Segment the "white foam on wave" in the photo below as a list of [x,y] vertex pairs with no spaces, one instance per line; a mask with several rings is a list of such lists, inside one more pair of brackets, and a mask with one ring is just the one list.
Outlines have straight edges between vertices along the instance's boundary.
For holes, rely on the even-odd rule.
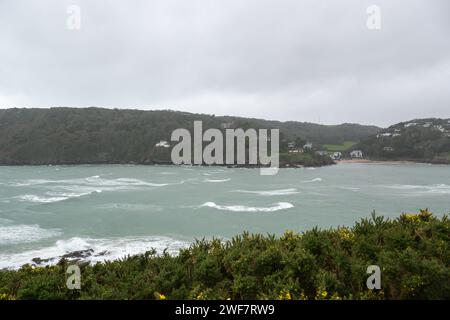
[[227,179],[206,179],[203,181],[207,182],[216,183],[226,182],[232,180],[229,178],[225,178]]
[[27,195],[21,195],[17,197],[20,201],[28,202],[41,203],[50,203],[62,201],[68,199],[68,197],[46,197],[35,195],[29,194],[25,194]]
[[86,196],[105,191],[118,191],[131,190],[150,187],[160,187],[185,183],[183,181],[172,183],[157,183],[149,182],[133,178],[104,179],[97,175],[84,178],[57,180],[33,179],[24,182],[12,184],[15,186],[32,186],[39,186],[40,188],[49,190],[44,195],[30,194],[24,194],[16,197],[14,197],[20,201],[38,203],[52,203],[80,197]]
[[87,192],[48,192],[43,196],[41,196],[30,194],[21,195],[16,197],[21,201],[27,202],[42,203],[51,203],[58,202],[74,198],[77,198],[89,195],[95,193],[101,193],[101,190],[91,190]]
[[321,182],[322,180],[322,178],[315,178],[311,180],[303,181],[304,182],[308,183],[311,182]]
[[65,255],[77,251],[86,250],[90,249],[94,251],[89,255],[82,258],[92,264],[107,261],[116,260],[131,255],[141,254],[154,248],[160,255],[166,248],[168,253],[173,255],[177,254],[179,249],[189,247],[190,243],[172,238],[160,236],[148,236],[146,237],[128,237],[122,238],[100,239],[74,237],[66,240],[59,240],[52,246],[34,250],[30,250],[18,253],[10,253],[0,254],[0,268],[15,269],[19,268],[25,264],[35,264],[31,259],[38,258],[44,261],[39,265],[51,265],[55,264]]
[[358,187],[342,186],[341,186],[337,188],[340,188],[338,189],[349,190],[355,192],[356,192],[361,189]]
[[254,207],[239,205],[227,205],[229,206],[221,205],[217,205],[216,203],[212,202],[207,202],[198,207],[206,207],[213,208],[219,210],[225,211],[240,212],[274,212],[291,208],[295,206],[290,203],[286,202],[280,202],[275,204],[270,207]]
[[88,190],[90,191],[75,193],[77,192],[48,192],[45,194],[52,196],[72,198],[76,197],[80,197],[88,195],[95,193],[100,193],[103,191],[101,190]]
[[87,183],[88,185],[101,186],[118,186],[122,187],[133,186],[149,186],[151,187],[166,186],[169,184],[167,183],[156,183],[148,182],[141,180],[133,178],[127,178],[107,179],[103,179],[98,176],[94,176],[92,177],[86,178]]
[[41,179],[31,179],[20,182],[12,183],[11,186],[19,187],[28,186],[38,185],[43,184],[55,182],[56,181],[51,180]]
[[40,240],[57,236],[61,234],[60,230],[54,229],[44,229],[36,225],[2,225],[0,228],[0,245],[7,245],[14,244],[35,242]]
[[241,190],[234,190],[230,192],[234,192],[243,193],[255,194],[263,196],[272,196],[291,195],[301,193],[295,188],[290,188],[288,189],[271,190],[263,191]]
[[415,195],[426,194],[450,194],[450,185],[444,184],[422,185],[405,185],[397,184],[395,185],[387,185],[382,187],[384,187],[392,189],[406,191],[410,191],[408,192]]
[[123,187],[121,188],[140,186],[147,186],[154,187],[165,186],[170,183],[155,183],[133,178],[126,178],[108,179],[102,178],[97,175],[96,175],[85,178],[66,179],[56,180],[36,179],[32,179],[12,184],[12,186],[16,186],[21,187],[25,186],[62,184],[71,185],[89,186],[102,187]]
[[123,203],[109,203],[102,205],[98,206],[99,209],[107,209],[107,210],[111,209],[115,210],[120,209],[118,210],[135,211],[143,211],[147,212],[148,210],[153,211],[162,211],[164,207],[154,204],[145,204]]

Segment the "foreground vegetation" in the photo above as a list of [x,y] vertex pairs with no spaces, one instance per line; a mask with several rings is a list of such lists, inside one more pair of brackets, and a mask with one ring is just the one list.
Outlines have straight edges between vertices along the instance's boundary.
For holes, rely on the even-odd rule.
[[[394,221],[373,215],[371,219],[363,219],[351,228],[342,227],[328,230],[313,229],[302,234],[287,232],[281,237],[243,234],[227,242],[216,240],[195,242],[190,248],[181,250],[178,256],[156,255],[154,251],[117,261],[82,267],[82,290],[67,290],[65,271],[69,263],[63,260],[57,266],[39,267],[24,266],[21,270],[0,272],[0,299],[232,299],[450,299],[450,221],[447,216],[441,218],[435,217],[426,210],[421,210],[420,214],[404,214]],[[366,286],[367,266],[376,264],[381,267],[381,290],[368,290]]]

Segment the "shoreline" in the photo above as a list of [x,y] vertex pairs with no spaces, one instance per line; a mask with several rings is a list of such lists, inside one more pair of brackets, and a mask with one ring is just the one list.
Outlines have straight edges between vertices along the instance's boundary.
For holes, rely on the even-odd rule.
[[345,163],[349,163],[370,164],[393,164],[391,165],[400,164],[416,164],[420,163],[425,164],[432,164],[434,163],[422,162],[407,160],[380,160],[360,159],[345,159],[337,161],[337,164]]
[[[260,165],[195,165],[184,164],[180,165],[176,165],[172,163],[147,163],[131,162],[127,163],[121,162],[112,162],[110,163],[66,163],[44,164],[32,164],[28,163],[16,164],[0,164],[0,167],[23,167],[25,166],[36,167],[69,166],[101,166],[116,165],[131,166],[135,165],[139,166],[176,166],[199,167],[216,167],[239,168],[257,169],[267,167]],[[338,164],[356,163],[357,164],[384,164],[389,165],[412,164],[446,165],[450,165],[450,163],[444,163],[408,160],[381,160],[359,159],[344,159],[340,160],[334,160],[334,163],[315,166],[314,165],[294,164],[283,164],[279,166],[279,169],[286,169],[310,167],[319,167],[332,166]]]

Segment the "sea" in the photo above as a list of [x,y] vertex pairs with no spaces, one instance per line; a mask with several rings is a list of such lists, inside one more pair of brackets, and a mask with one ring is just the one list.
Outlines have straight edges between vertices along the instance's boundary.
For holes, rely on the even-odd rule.
[[83,258],[92,263],[118,259],[155,249],[159,253],[165,251],[175,255],[181,248],[189,247],[195,240],[218,238],[225,241],[243,232],[280,235],[289,230],[300,233],[317,226],[323,229],[340,226],[351,226],[362,218],[370,218],[372,212],[390,218],[397,218],[402,212],[414,213],[426,207],[438,217],[450,213],[450,166],[406,163],[343,163],[335,165],[317,168],[281,168],[276,176],[262,176],[259,169],[194,166],[96,165],[54,166],[0,166],[0,269],[16,269],[25,264],[51,265],[57,263],[62,256],[78,251],[90,252]]

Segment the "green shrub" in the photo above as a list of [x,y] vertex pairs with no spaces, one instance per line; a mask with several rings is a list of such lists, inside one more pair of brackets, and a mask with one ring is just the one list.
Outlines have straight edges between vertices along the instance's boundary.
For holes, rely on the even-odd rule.
[[[82,267],[82,290],[67,290],[65,271],[69,263],[63,260],[51,267],[35,267],[27,265],[16,271],[0,271],[0,299],[316,299],[450,299],[450,222],[447,216],[440,218],[434,216],[427,210],[421,210],[419,214],[402,214],[398,219],[390,220],[373,214],[370,219],[363,219],[351,228],[341,227],[327,230],[313,229],[300,234],[288,231],[280,237],[244,233],[228,241],[221,241],[217,239],[196,241],[190,248],[180,250],[179,255],[173,256],[166,253],[159,255],[153,250],[141,255],[137,255],[120,260]],[[369,290],[366,286],[368,265],[378,265],[381,269],[381,290]]]

